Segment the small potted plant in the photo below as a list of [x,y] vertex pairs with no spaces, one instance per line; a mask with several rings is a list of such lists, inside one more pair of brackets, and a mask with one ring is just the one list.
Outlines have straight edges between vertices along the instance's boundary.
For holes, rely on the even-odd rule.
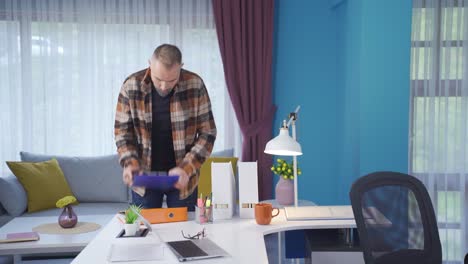
[[78,218],[74,211],[73,210],[71,205],[76,203],[77,199],[73,196],[65,196],[56,202],[56,207],[61,208],[63,208],[63,210],[59,217],[58,221],[59,225],[63,228],[70,228],[74,227],[77,223],[78,222]]
[[[294,181],[293,162],[288,163],[283,159],[277,159],[275,164],[270,168],[274,173],[280,176],[280,178],[276,186],[275,191],[275,197],[279,204],[284,205],[289,205],[293,204],[294,200],[294,188],[293,179]],[[299,175],[301,174],[301,170],[297,167],[297,174]]]
[[125,223],[124,228],[125,232],[125,236],[134,236],[137,232],[139,229],[139,224],[140,224],[138,220],[139,216],[138,214],[141,212],[141,206],[134,205],[130,205],[130,206],[125,212]]

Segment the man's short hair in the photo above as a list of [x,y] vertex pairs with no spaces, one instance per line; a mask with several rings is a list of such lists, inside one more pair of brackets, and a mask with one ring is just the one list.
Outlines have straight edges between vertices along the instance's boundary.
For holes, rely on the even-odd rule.
[[177,46],[169,44],[163,44],[158,47],[157,47],[153,53],[153,58],[156,59],[161,62],[167,67],[171,67],[175,64],[181,64],[182,62],[182,56],[181,52]]

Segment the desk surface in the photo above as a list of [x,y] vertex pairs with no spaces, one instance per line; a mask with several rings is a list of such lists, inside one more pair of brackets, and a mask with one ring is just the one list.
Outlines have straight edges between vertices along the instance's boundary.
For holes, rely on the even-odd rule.
[[[200,225],[192,221],[173,223],[152,225],[153,231],[149,237],[143,238],[115,238],[122,228],[122,224],[114,217],[107,225],[88,245],[74,260],[72,264],[91,263],[107,263],[107,257],[112,243],[155,243],[179,240],[183,239],[181,232],[191,234],[195,234],[200,231],[205,227],[208,237],[228,252],[232,257],[217,258],[203,261],[203,263],[268,263],[268,259],[264,239],[264,235],[291,230],[318,229],[330,229],[353,228],[356,226],[354,220],[324,220],[302,221],[287,221],[283,210],[280,210],[280,214],[272,220],[271,224],[265,226],[257,225],[254,219],[243,219],[235,218],[231,220],[227,220],[217,221],[212,224]],[[154,261],[154,263],[179,263],[174,254],[163,243],[164,249],[164,261]],[[149,263],[147,262],[130,262],[133,263]],[[199,263],[202,261],[197,261],[193,263]]]

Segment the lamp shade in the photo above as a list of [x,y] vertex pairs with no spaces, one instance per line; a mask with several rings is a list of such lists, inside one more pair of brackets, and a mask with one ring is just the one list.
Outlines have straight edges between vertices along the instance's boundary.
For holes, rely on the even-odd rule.
[[268,154],[274,155],[285,156],[298,156],[303,154],[300,144],[295,140],[289,136],[288,128],[282,127],[278,136],[269,141],[266,145],[264,152]]

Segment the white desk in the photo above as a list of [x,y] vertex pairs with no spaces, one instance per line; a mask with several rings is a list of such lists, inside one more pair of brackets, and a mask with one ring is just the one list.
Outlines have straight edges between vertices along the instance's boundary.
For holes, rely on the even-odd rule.
[[[209,238],[228,252],[232,256],[227,258],[218,258],[207,260],[193,262],[197,263],[268,263],[267,253],[265,248],[264,235],[285,231],[293,230],[316,229],[334,229],[355,228],[355,220],[332,220],[310,221],[286,221],[284,211],[280,210],[278,217],[273,218],[272,223],[266,226],[261,226],[256,224],[254,219],[243,219],[235,218],[231,220],[216,221],[214,224],[202,225],[197,224],[193,221],[174,223],[152,225],[153,229],[164,242],[184,239],[181,234],[182,229],[184,233],[195,234],[205,227]],[[72,264],[103,263],[107,263],[107,257],[112,243],[129,243],[131,240],[136,243],[147,243],[151,241],[157,241],[156,237],[137,238],[115,238],[123,226],[115,217],[86,247],[74,260]],[[154,263],[179,263],[174,254],[164,244],[164,261],[154,261]],[[149,263],[147,262],[130,262],[133,263]]]

